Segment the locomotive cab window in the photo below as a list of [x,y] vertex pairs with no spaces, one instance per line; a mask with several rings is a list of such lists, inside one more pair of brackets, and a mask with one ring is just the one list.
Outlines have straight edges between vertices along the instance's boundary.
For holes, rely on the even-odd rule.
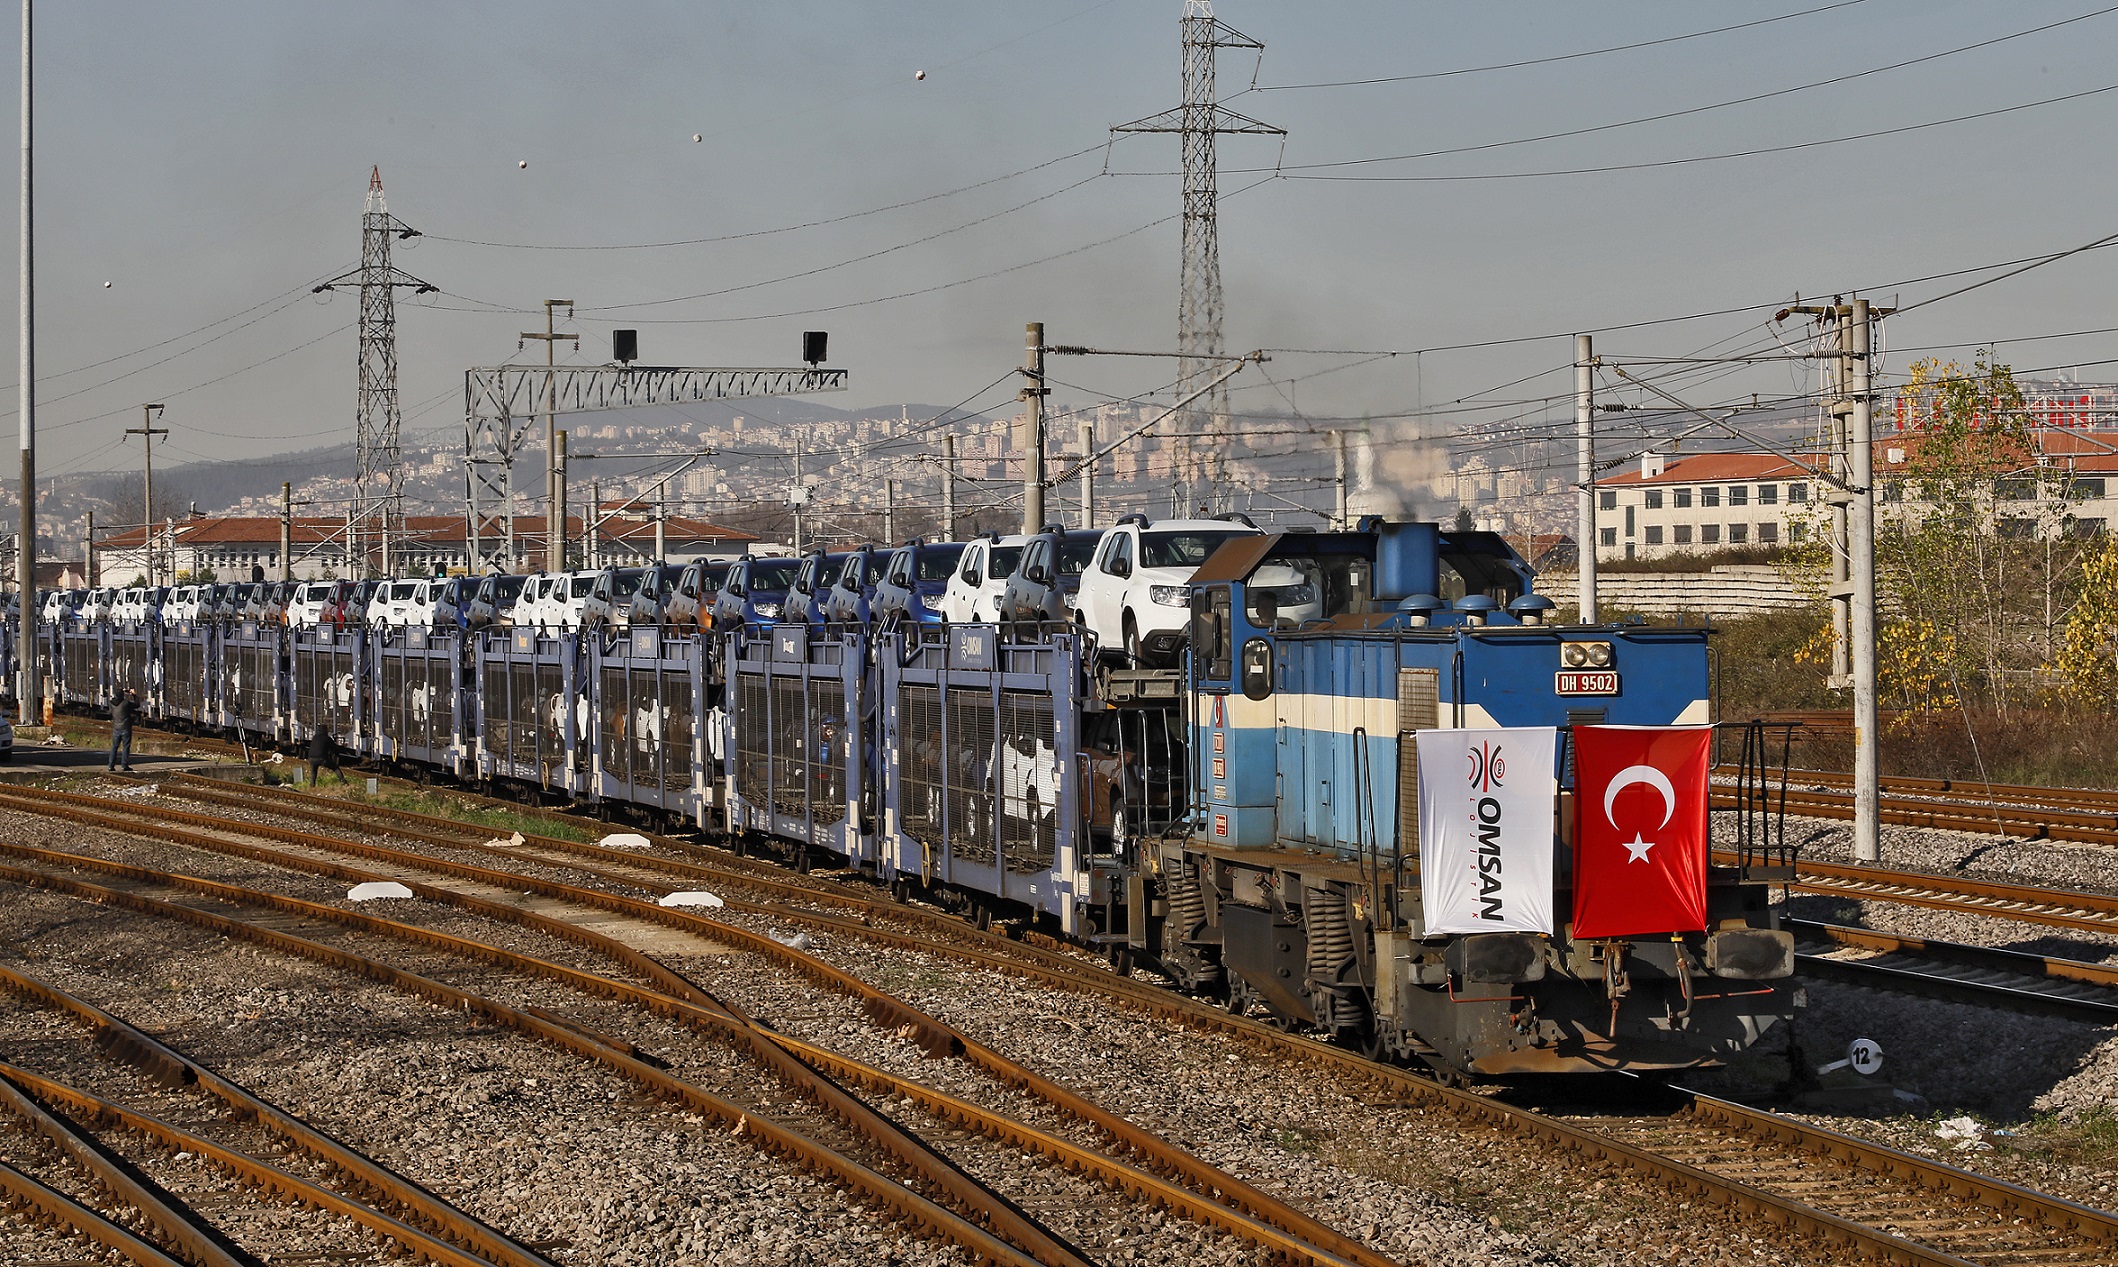
[[1230,589],[1226,584],[1194,587],[1192,598],[1193,627],[1190,640],[1196,660],[1195,669],[1201,678],[1225,680],[1231,676],[1232,662],[1231,630],[1232,608]]
[[1274,656],[1272,642],[1263,638],[1250,638],[1243,645],[1241,684],[1244,695],[1253,700],[1264,700],[1272,693],[1274,682]]

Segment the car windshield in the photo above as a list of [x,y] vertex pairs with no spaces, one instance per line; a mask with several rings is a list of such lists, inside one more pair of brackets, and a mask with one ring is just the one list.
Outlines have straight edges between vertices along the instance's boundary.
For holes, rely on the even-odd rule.
[[397,582],[390,585],[389,596],[394,601],[408,601],[414,596],[416,582]]
[[498,585],[498,597],[501,602],[516,600],[523,590],[528,578],[519,576],[508,576],[500,578]]
[[815,584],[818,589],[826,588],[835,583],[844,568],[846,560],[842,558],[827,558],[820,560]]
[[918,580],[933,582],[946,581],[954,570],[965,548],[961,545],[949,544],[924,547],[919,552],[916,576]]
[[1023,547],[1015,546],[996,546],[990,552],[990,557],[987,573],[989,578],[997,580],[1010,576],[1019,562]]
[[596,577],[576,575],[572,580],[569,592],[571,598],[583,598],[589,595],[593,590]]
[[750,565],[749,582],[751,590],[785,590],[789,588],[799,568],[799,559],[782,559],[754,560]]
[[1251,535],[1230,531],[1204,531],[1200,532],[1143,532],[1141,539],[1143,566],[1151,568],[1197,568],[1224,542],[1237,535]]
[[320,602],[328,599],[332,586],[328,583],[321,583],[307,587],[301,601],[310,602]]
[[1094,554],[1100,541],[1100,535],[1063,539],[1059,545],[1058,558],[1060,575],[1078,576],[1083,573]]
[[646,576],[645,570],[627,569],[618,571],[614,574],[611,594],[612,600],[621,600],[628,599],[639,590]]

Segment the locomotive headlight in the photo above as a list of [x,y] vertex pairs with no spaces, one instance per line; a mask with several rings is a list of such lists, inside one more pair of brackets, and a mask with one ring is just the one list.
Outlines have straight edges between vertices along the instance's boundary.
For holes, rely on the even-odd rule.
[[1609,643],[1586,643],[1588,664],[1592,667],[1600,669],[1610,667],[1613,661],[1612,647]]
[[1562,660],[1564,665],[1569,668],[1582,668],[1588,663],[1588,654],[1585,644],[1574,642],[1564,644],[1562,652]]
[[1180,607],[1187,606],[1189,602],[1189,585],[1156,585],[1149,588],[1150,601],[1156,604]]

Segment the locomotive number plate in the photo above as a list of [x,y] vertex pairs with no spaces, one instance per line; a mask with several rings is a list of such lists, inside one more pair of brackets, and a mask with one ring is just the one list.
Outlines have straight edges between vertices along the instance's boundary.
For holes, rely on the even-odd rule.
[[1612,670],[1591,671],[1572,671],[1562,670],[1555,673],[1555,694],[1562,696],[1615,695],[1619,692],[1619,674]]

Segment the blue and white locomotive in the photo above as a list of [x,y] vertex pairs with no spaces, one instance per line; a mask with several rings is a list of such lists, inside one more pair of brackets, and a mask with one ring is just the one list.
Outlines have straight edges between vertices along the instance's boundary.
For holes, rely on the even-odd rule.
[[[1710,871],[1706,932],[1577,942],[1568,932],[1428,935],[1422,920],[1414,733],[1434,728],[1709,721],[1707,629],[1553,623],[1522,559],[1495,534],[1442,532],[1433,524],[1365,521],[1354,531],[1240,535],[1220,547],[1193,578],[1187,668],[1134,669],[1076,628],[981,625],[747,625],[720,635],[672,625],[611,631],[301,628],[239,620],[125,628],[71,621],[40,628],[59,705],[96,708],[130,685],[164,723],[292,747],[323,727],[364,758],[407,773],[680,830],[855,872],[978,918],[1039,924],[1277,1024],[1313,1027],[1383,1058],[1424,1062],[1446,1075],[1686,1067],[1728,1058],[1787,1015],[1794,1002],[1792,940],[1776,928],[1766,895],[1788,859],[1754,850]],[[1552,842],[1563,861],[1569,798],[1562,792]]]

